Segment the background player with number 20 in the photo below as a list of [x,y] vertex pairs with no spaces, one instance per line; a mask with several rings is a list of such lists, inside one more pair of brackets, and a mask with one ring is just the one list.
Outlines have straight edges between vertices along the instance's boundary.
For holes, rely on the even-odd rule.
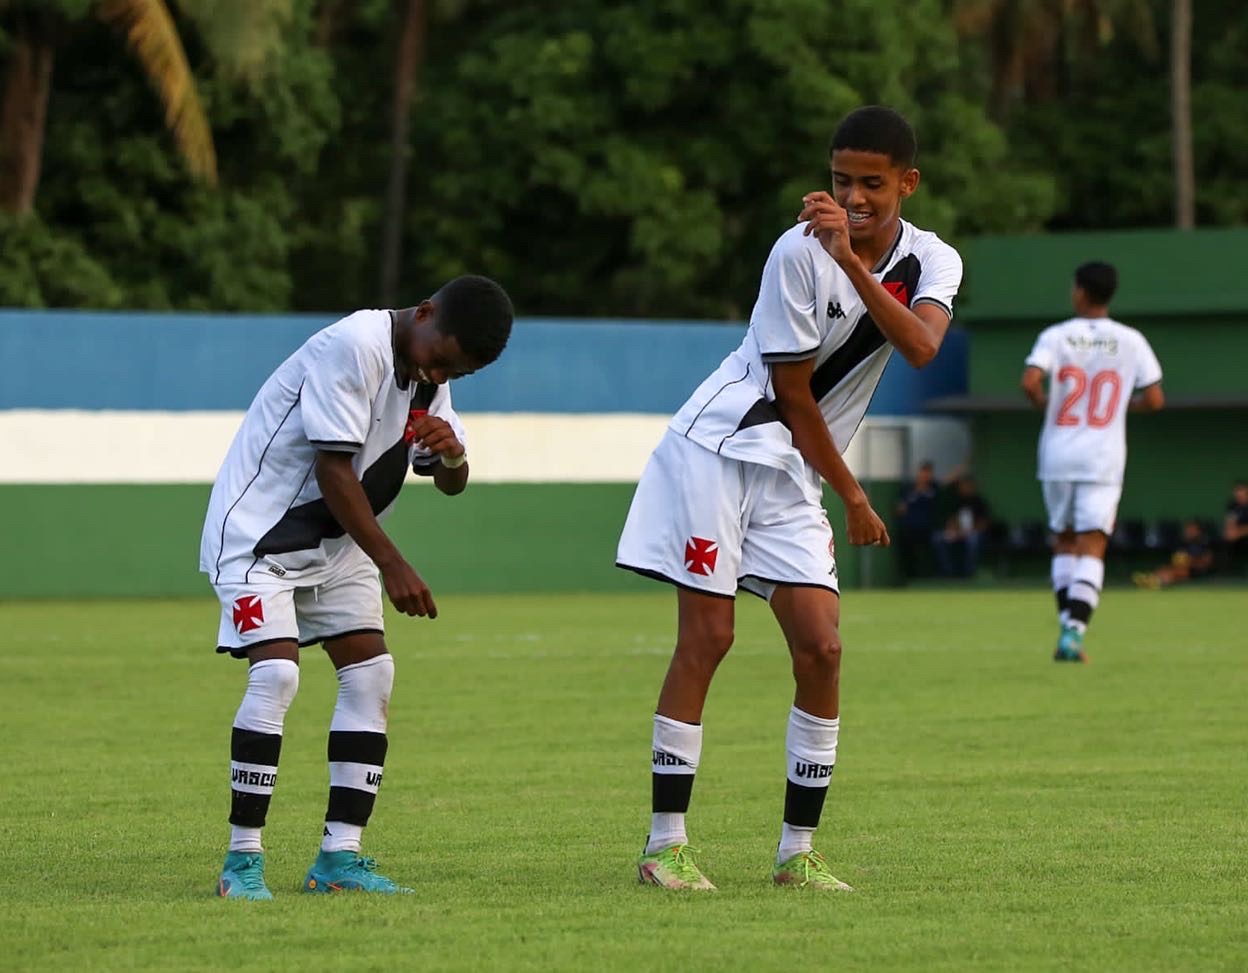
[[1103,585],[1105,549],[1116,519],[1126,460],[1126,411],[1158,411],[1164,404],[1161,367],[1150,345],[1140,332],[1108,317],[1109,305],[1117,288],[1117,270],[1105,262],[1089,262],[1076,269],[1071,301],[1077,316],[1043,330],[1027,358],[1021,384],[1029,400],[1046,411],[1038,449],[1038,478],[1041,482],[1053,539],[1052,580],[1057,602],[1060,630],[1054,660],[1087,662],[1082,642]]
[[901,204],[919,185],[914,132],[902,115],[874,105],[854,111],[841,122],[830,143],[833,195],[817,191],[804,197],[798,224],[779,237],[766,263],[745,339],[677,413],[642,473],[616,555],[618,565],[677,586],[678,630],[675,652],[662,688],[653,724],[651,829],[638,865],[639,880],[671,889],[713,889],[691,857],[684,821],[702,748],[702,711],[712,677],[733,641],[735,593],[739,587],[767,599],[788,644],[797,687],[786,734],[787,772],[783,822],[773,870],[775,884],[823,890],[848,890],[812,846],[836,757],[839,728],[839,596],[831,529],[822,505],[821,480],[829,483],[843,501],[851,544],[888,544],[887,530],[841,457],[863,417],[894,346],[916,367],[935,357],[948,326],[963,267],[955,250],[900,218]]

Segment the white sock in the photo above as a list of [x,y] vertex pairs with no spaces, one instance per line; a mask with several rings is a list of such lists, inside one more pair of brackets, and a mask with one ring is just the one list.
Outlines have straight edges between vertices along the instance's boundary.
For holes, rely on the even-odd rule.
[[785,811],[781,837],[777,850],[777,864],[801,852],[810,850],[814,832],[817,827],[835,763],[839,733],[839,717],[830,719],[813,716],[795,706],[790,711],[786,736],[787,777]]
[[688,842],[685,820],[693,779],[700,761],[703,732],[702,725],[684,723],[656,713],[653,719],[652,750],[652,778],[653,808],[664,807],[664,811],[654,811],[645,853],[650,854]]
[[1073,576],[1068,593],[1070,619],[1068,624],[1081,633],[1085,632],[1092,613],[1099,603],[1099,596],[1104,580],[1104,563],[1101,559],[1091,556],[1083,555],[1077,557]]
[[[1069,597],[1069,587],[1073,578],[1077,559],[1077,555],[1066,553],[1052,555],[1051,572],[1052,586],[1055,593],[1067,588],[1067,597]],[[1059,613],[1059,623],[1065,625],[1069,618],[1069,609],[1061,609]]]
[[254,828],[231,825],[231,835],[229,845],[229,851],[234,852],[263,853],[262,840],[261,841],[262,829],[258,827]]
[[368,660],[338,669],[339,692],[329,732],[329,762],[330,796],[322,838],[322,850],[360,852],[363,829],[371,815],[382,779],[387,742],[388,705],[393,686],[395,668],[392,655],[385,653]]
[[358,854],[361,850],[363,827],[342,822],[325,822],[321,850],[327,852],[349,851]]
[[813,837],[816,829],[797,827],[783,822],[781,838],[777,852],[777,862],[783,862],[797,854],[811,851],[813,846]]

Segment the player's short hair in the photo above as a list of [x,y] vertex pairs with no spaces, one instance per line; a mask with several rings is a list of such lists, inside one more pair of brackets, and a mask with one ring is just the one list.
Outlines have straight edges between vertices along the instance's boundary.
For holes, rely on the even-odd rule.
[[463,352],[479,366],[489,365],[499,357],[507,344],[514,317],[513,305],[505,290],[491,278],[475,275],[464,275],[449,281],[434,296],[437,329],[440,333],[455,338]]
[[1092,261],[1080,265],[1075,272],[1075,282],[1094,303],[1101,305],[1108,305],[1117,290],[1118,282],[1117,271],[1113,265],[1099,261]]
[[913,168],[917,155],[917,139],[909,122],[897,111],[886,106],[872,105],[858,108],[851,112],[840,122],[831,139],[829,154],[842,150],[873,152],[887,156],[895,165],[905,169]]

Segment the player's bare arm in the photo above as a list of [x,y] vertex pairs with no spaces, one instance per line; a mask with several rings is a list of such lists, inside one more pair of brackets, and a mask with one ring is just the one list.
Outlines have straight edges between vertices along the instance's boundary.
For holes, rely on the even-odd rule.
[[934,304],[921,304],[913,310],[904,306],[886,290],[852,249],[846,210],[827,192],[817,191],[803,197],[803,208],[798,220],[807,222],[805,235],[815,234],[825,249],[850,280],[881,332],[913,367],[922,367],[931,362],[938,352],[950,322],[949,314]]
[[1138,391],[1132,396],[1129,406],[1129,411],[1135,413],[1160,411],[1164,407],[1165,401],[1164,394],[1160,381]]
[[442,418],[426,414],[411,427],[411,434],[415,443],[450,462],[450,467],[440,462],[433,469],[433,479],[436,487],[445,495],[457,495],[465,489],[468,481],[469,469],[465,456],[465,447],[458,439],[452,426]]
[[1020,385],[1024,393],[1035,407],[1042,410],[1046,408],[1048,399],[1045,385],[1046,373],[1043,369],[1035,366],[1028,366],[1024,370],[1020,381]]
[[396,608],[406,614],[437,618],[437,609],[431,591],[405,559],[378,523],[365,492],[354,470],[351,453],[322,450],[317,453],[315,472],[318,484],[331,513],[349,535],[378,567],[388,596]]
[[890,544],[890,539],[882,520],[871,507],[864,491],[845,463],[832,438],[818,405],[810,391],[810,383],[816,359],[811,358],[803,361],[775,363],[772,367],[777,409],[792,435],[794,445],[806,460],[835,491],[845,507],[849,540],[855,545]]

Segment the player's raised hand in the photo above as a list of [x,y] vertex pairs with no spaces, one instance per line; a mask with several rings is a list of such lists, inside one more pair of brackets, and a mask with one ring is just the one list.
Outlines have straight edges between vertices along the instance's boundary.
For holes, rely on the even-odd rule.
[[806,222],[805,235],[815,234],[826,251],[837,261],[856,259],[850,244],[848,217],[846,212],[826,190],[807,193],[803,198],[803,208],[798,218],[798,222]]
[[400,560],[381,569],[382,578],[387,594],[395,608],[410,616],[414,615],[433,619],[437,617],[437,608],[430,589],[411,566],[404,561]]
[[430,415],[425,415],[411,425],[407,433],[408,439],[435,454],[453,459],[464,455],[466,449],[459,440],[450,424],[443,419]]
[[856,545],[873,545],[888,546],[891,541],[883,521],[865,499],[862,503],[848,506],[845,510],[850,543]]

